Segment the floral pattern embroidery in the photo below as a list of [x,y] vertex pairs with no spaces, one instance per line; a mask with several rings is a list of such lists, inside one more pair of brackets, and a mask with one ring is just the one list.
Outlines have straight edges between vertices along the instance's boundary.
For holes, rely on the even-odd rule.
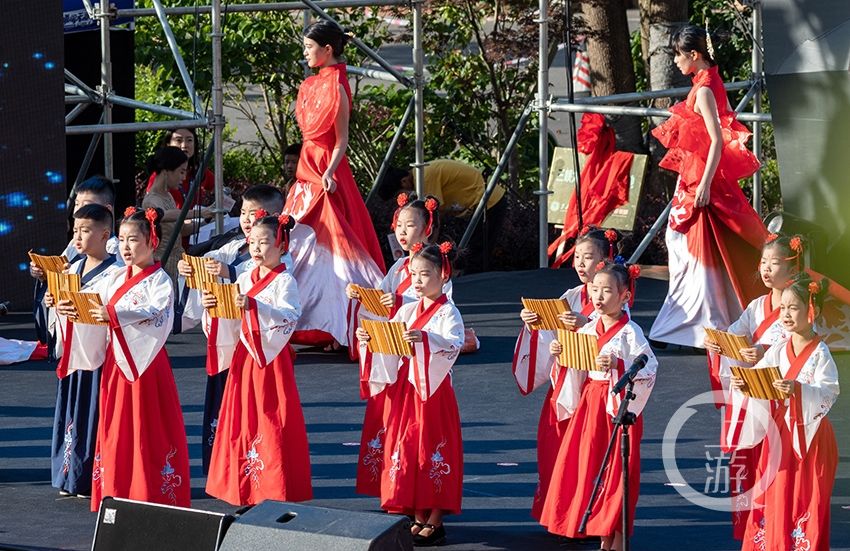
[[246,454],[246,465],[242,472],[250,479],[254,488],[259,488],[260,484],[260,475],[264,469],[264,463],[260,456],[260,455],[256,448],[262,441],[262,435],[260,434],[251,442],[251,447]]
[[65,476],[69,473],[73,447],[73,420],[67,424],[64,436],[64,447],[62,471]]
[[376,481],[379,477],[382,469],[383,461],[383,439],[386,429],[382,427],[377,433],[375,437],[367,443],[368,450],[363,458],[362,463],[368,470],[371,476],[371,481]]
[[791,533],[791,537],[793,541],[793,551],[809,551],[811,548],[811,544],[810,540],[806,538],[806,535],[804,530],[804,526],[811,516],[810,512],[808,512],[797,520],[795,529]]
[[765,520],[763,517],[759,522],[759,528],[753,537],[753,542],[756,550],[761,551],[766,551],[766,542]]
[[93,485],[98,486],[102,491],[104,483],[104,469],[102,465],[102,461],[101,454],[97,453],[94,459],[94,466],[92,475]]
[[391,456],[391,460],[392,464],[389,473],[389,477],[392,482],[395,482],[397,474],[400,469],[400,442],[399,442]]
[[172,504],[176,504],[176,499],[175,490],[182,485],[182,476],[175,473],[175,469],[171,466],[170,461],[176,454],[176,449],[172,447],[170,451],[166,455],[165,463],[161,472],[162,481],[161,490],[161,494],[167,498]]
[[215,418],[210,421],[210,435],[207,440],[207,443],[209,447],[213,446],[216,434],[217,428],[218,420],[219,419]]
[[429,474],[429,476],[436,489],[436,493],[440,493],[442,489],[442,477],[451,474],[451,467],[445,460],[440,451],[447,443],[446,439],[444,438],[437,446],[431,457],[431,468]]

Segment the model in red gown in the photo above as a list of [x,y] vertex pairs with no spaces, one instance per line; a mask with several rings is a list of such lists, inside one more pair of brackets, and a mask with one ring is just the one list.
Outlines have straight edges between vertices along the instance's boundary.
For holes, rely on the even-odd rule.
[[351,107],[351,94],[344,63],[322,66],[318,73],[306,79],[300,88],[296,105],[296,117],[302,133],[303,141],[295,182],[290,189],[284,210],[300,222],[292,236],[292,248],[295,265],[293,272],[299,283],[303,310],[293,342],[308,344],[328,343],[332,340],[347,345],[346,316],[347,298],[345,294],[346,284],[354,283],[373,288],[382,280],[385,266],[373,224],[353,177],[347,158],[343,155],[332,177],[336,184],[334,191],[325,190],[323,178],[331,164],[339,135],[347,133],[347,128],[336,128],[341,104]]

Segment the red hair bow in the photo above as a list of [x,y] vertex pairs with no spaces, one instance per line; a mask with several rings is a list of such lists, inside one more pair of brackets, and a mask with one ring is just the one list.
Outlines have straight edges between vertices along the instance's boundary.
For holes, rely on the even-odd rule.
[[439,250],[441,254],[442,258],[441,267],[441,274],[444,279],[450,278],[452,272],[451,265],[448,258],[448,254],[453,250],[453,245],[449,242],[445,242],[439,245]]
[[255,219],[255,220],[259,220],[268,216],[268,212],[264,209],[260,208],[254,211]]
[[804,250],[803,240],[800,235],[796,235],[790,239],[789,243],[789,247],[794,254],[785,259],[789,261],[796,260],[798,270],[800,269],[801,265],[802,254]]
[[417,242],[412,245],[411,250],[414,254],[419,254],[417,253],[421,252],[425,245],[421,242]]
[[614,259],[614,243],[616,243],[618,239],[618,235],[616,231],[612,229],[609,229],[605,231],[604,235],[606,239],[609,243],[609,259],[612,260]]
[[606,266],[606,261],[602,260],[604,261],[599,261],[596,266],[596,270],[598,271],[602,269]]
[[287,214],[278,215],[278,225],[275,246],[280,247],[283,245],[282,249],[284,253],[288,252],[289,242],[289,232],[286,228],[290,223],[290,216]]
[[640,267],[635,264],[628,266],[629,282],[629,292],[630,290],[629,306],[632,307],[634,303],[635,297],[635,293],[636,281],[640,275],[641,271]]
[[765,243],[771,243],[777,239],[779,238],[779,234],[775,233],[770,233],[766,239]]
[[397,224],[398,217],[402,209],[408,204],[409,200],[409,193],[402,192],[396,197],[397,208],[394,213],[391,226],[391,230],[394,232]]
[[814,322],[815,317],[814,312],[814,298],[816,294],[820,291],[820,287],[817,282],[812,281],[808,285],[809,296],[808,305],[807,319],[810,324]]
[[125,209],[124,214],[124,218],[127,218],[138,212],[138,211],[137,207],[133,206],[129,206]]
[[439,205],[437,200],[432,197],[425,200],[425,207],[428,212],[428,222],[426,228],[425,235],[430,236],[432,232],[433,226],[433,221],[434,211],[436,211]]
[[152,248],[156,249],[159,243],[159,239],[156,234],[155,228],[155,224],[158,217],[156,210],[152,208],[147,208],[145,212],[145,219],[149,222],[150,230],[150,241]]

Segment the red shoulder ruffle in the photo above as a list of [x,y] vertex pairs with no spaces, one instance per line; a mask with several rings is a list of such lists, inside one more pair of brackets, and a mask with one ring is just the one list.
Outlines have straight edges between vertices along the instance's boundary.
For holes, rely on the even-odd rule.
[[317,74],[307,78],[300,86],[296,102],[295,113],[304,140],[310,140],[322,135],[333,129],[341,98],[339,90],[340,85],[338,71],[333,67],[328,67]]

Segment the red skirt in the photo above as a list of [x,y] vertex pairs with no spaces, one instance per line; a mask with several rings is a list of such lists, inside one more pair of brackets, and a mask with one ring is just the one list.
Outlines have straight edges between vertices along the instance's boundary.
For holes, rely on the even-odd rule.
[[[568,426],[556,460],[543,508],[540,522],[549,532],[573,538],[589,536],[610,536],[622,529],[622,462],[620,440],[619,436],[613,447],[601,490],[597,496],[585,532],[579,532],[578,528],[590,498],[598,472],[614,427],[611,418],[605,410],[609,386],[607,381],[590,380],[583,388],[579,405]],[[643,429],[643,417],[639,416],[635,425],[630,428],[631,450],[629,469],[629,534],[633,531],[634,515],[639,494],[640,478],[640,445]]]
[[213,447],[206,489],[207,493],[234,505],[252,505],[268,499],[287,501],[304,501],[312,498],[311,472],[306,428],[294,374],[292,349],[288,346],[265,368],[260,367],[240,341],[235,350],[221,405],[217,431]]
[[191,486],[186,432],[177,390],[166,351],[163,347],[143,374],[133,384],[127,380],[115,362],[110,347],[103,367],[100,402],[100,418],[94,461],[91,509],[96,512],[103,497],[109,496],[184,507],[190,507]]
[[420,510],[441,509],[447,514],[459,514],[461,510],[463,474],[463,457],[461,427],[456,398],[448,377],[427,401],[422,401],[412,384],[405,380],[398,382],[399,398],[391,403],[385,443],[384,464],[381,481],[381,507],[391,513],[412,514]]
[[730,459],[729,468],[731,483],[730,489],[733,503],[732,517],[733,525],[733,538],[742,541],[748,524],[751,505],[747,493],[754,485],[762,446],[760,444],[752,448],[735,450]]
[[[793,449],[792,434],[788,429],[784,419],[786,407],[778,407],[773,418],[778,429],[781,448],[779,466],[775,477],[763,496],[756,498],[756,507],[763,504],[763,509],[754,509],[750,515],[742,546],[742,550],[777,551],[799,550],[812,551],[829,551],[830,501],[839,459],[836,441],[832,425],[827,418],[823,418],[808,451],[802,460],[798,459]],[[770,442],[765,440],[759,463],[758,478],[767,472]]]
[[403,401],[405,387],[410,385],[407,381],[408,375],[408,363],[404,362],[399,369],[397,383],[388,386],[377,395],[369,397],[366,404],[356,476],[356,493],[368,495],[381,497],[381,480],[384,464],[384,455],[387,426],[392,405],[395,402]]
[[549,389],[545,398],[538,423],[537,442],[538,484],[533,500],[531,514],[535,519],[540,520],[543,507],[557,457],[560,448],[569,423],[569,419],[562,421],[557,420],[555,408],[552,403],[554,390],[550,384]]

